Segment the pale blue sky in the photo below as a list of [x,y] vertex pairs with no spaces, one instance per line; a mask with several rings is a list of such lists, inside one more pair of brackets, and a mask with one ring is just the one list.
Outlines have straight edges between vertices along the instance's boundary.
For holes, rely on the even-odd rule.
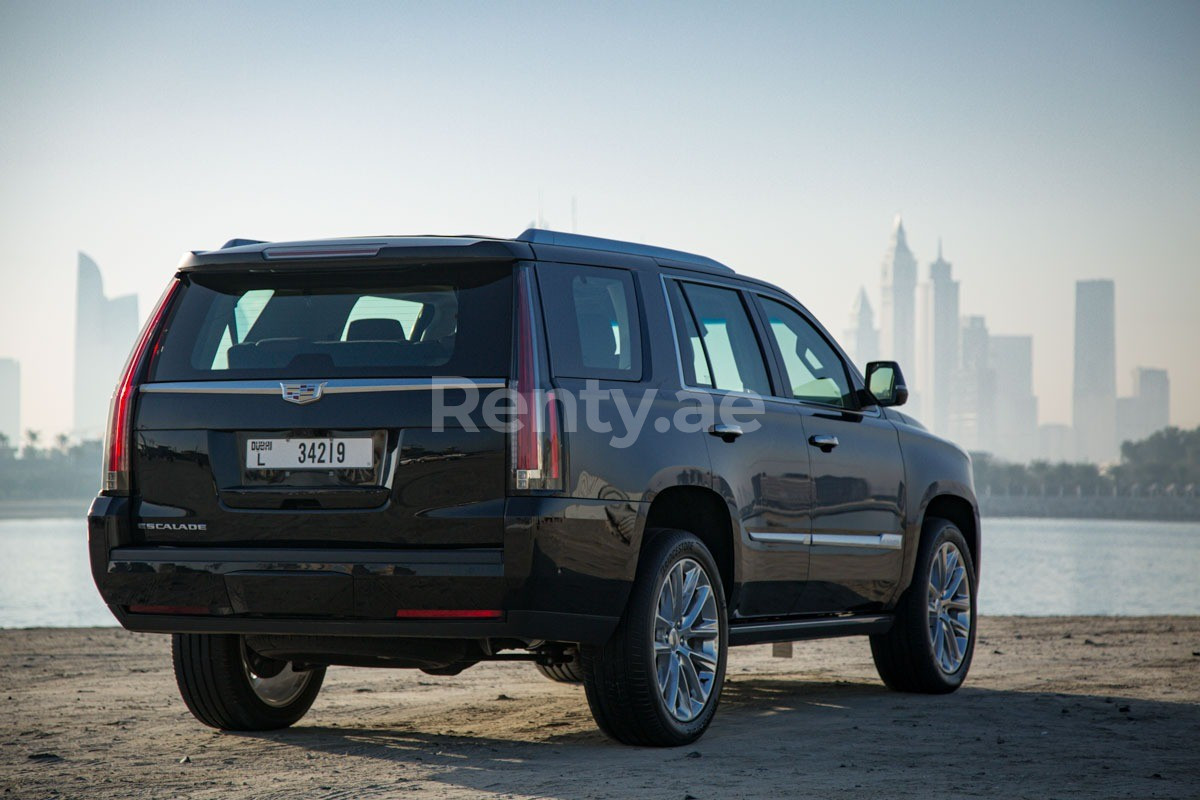
[[138,292],[144,315],[185,249],[214,247],[232,236],[271,238],[417,232],[516,235],[537,213],[539,193],[552,226],[570,228],[570,197],[578,197],[580,231],[700,251],[789,288],[840,335],[855,291],[864,283],[877,303],[879,268],[894,213],[901,210],[924,275],[940,234],[962,284],[963,312],[986,314],[993,332],[1035,335],[1035,381],[1043,422],[1069,422],[1074,280],[1098,276],[1117,280],[1119,387],[1138,364],[1171,369],[1174,423],[1200,425],[1200,318],[1200,3],[712,4],[174,4],[13,3],[0,2],[0,355],[22,359],[25,425],[50,433],[69,427],[75,251],[84,250],[100,263],[110,293]]

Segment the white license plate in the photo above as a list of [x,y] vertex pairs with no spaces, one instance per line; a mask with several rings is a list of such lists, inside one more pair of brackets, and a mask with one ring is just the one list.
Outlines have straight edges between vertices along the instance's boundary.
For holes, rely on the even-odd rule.
[[374,466],[373,455],[373,441],[369,438],[253,438],[247,440],[246,459],[246,469],[326,469],[370,468]]

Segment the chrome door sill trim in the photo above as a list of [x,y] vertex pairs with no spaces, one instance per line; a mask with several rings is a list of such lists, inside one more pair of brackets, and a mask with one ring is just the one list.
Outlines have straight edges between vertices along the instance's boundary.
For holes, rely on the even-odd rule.
[[895,550],[901,549],[903,544],[902,535],[895,534],[860,535],[856,534],[813,534],[811,538],[811,546],[830,546],[856,548]]
[[812,539],[811,534],[805,533],[766,532],[746,531],[751,541],[766,544],[782,544],[802,546],[807,546],[811,544]]

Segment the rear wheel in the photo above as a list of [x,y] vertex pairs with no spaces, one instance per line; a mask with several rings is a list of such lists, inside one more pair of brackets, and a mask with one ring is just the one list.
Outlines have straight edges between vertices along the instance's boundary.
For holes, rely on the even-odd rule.
[[246,647],[242,636],[207,634],[174,634],[172,638],[173,661],[178,687],[187,707],[199,721],[212,727],[228,730],[270,730],[290,726],[304,716],[319,692],[326,668],[296,669],[293,663],[264,658]]
[[626,611],[613,636],[602,646],[586,645],[581,648],[585,690],[595,721],[606,734],[628,745],[679,746],[695,741],[704,733],[715,714],[723,682],[727,647],[726,603],[719,573],[708,549],[693,534],[676,530],[647,531],[653,538],[641,556],[638,573]]
[[972,659],[976,633],[976,575],[968,546],[961,532],[949,521],[931,517],[924,525],[912,582],[898,604],[894,625],[888,633],[870,637],[872,654],[879,674],[888,687],[898,691],[926,693],[947,693],[956,690],[966,677]]
[[556,682],[569,683],[581,683],[583,679],[583,673],[578,653],[575,653],[574,657],[569,661],[562,663],[547,665],[536,663],[535,665],[539,673],[548,679]]

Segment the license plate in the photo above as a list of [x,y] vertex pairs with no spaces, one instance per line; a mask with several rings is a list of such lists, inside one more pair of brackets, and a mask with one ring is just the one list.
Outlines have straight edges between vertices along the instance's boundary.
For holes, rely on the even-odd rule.
[[246,444],[246,469],[283,469],[287,470],[373,468],[373,441],[369,438],[324,437],[320,438],[250,438]]

